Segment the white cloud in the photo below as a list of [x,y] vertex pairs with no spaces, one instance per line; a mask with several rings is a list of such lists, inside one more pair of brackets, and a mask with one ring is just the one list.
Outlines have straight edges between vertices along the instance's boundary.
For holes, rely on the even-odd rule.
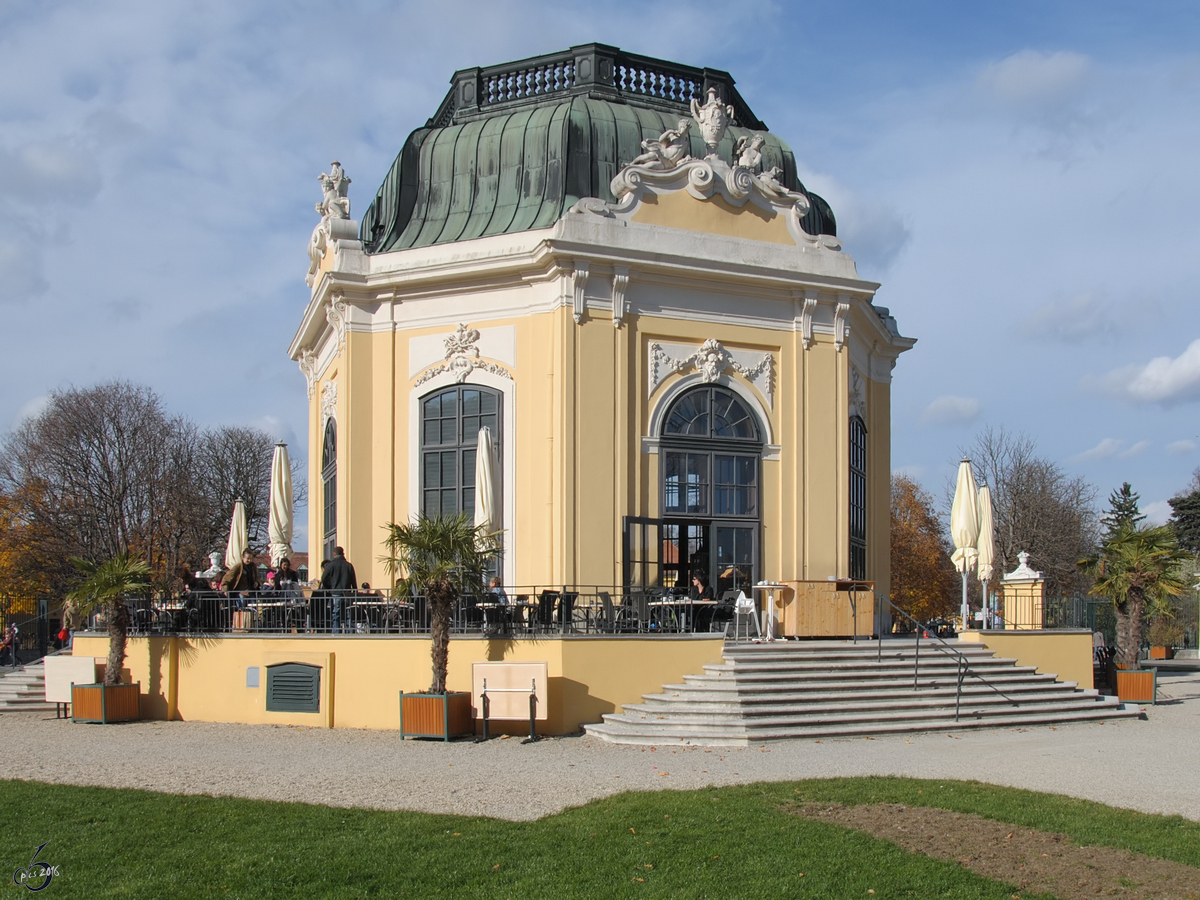
[[1124,446],[1124,441],[1112,438],[1103,438],[1096,446],[1073,457],[1072,462],[1088,462],[1108,459],[1118,455]]
[[1167,500],[1150,502],[1140,507],[1141,511],[1146,517],[1146,523],[1153,525],[1162,525],[1167,522],[1173,511]]
[[1130,459],[1140,454],[1150,447],[1151,443],[1145,439],[1136,443],[1130,447],[1118,453],[1116,458],[1124,460]]
[[1177,357],[1157,357],[1142,365],[1131,365],[1111,371],[1101,381],[1111,392],[1128,400],[1162,403],[1166,405],[1200,399],[1200,339],[1194,341]]
[[1087,56],[1071,51],[1048,53],[1031,50],[1023,50],[985,68],[978,77],[978,85],[987,94],[1004,104],[1015,108],[1042,111],[1059,107],[1078,98],[1091,81],[1092,65]]
[[1165,448],[1168,453],[1172,455],[1186,455],[1195,451],[1199,445],[1195,441],[1187,439],[1183,439],[1166,444]]
[[926,407],[921,416],[921,422],[928,424],[952,424],[969,422],[979,414],[981,406],[977,399],[951,395],[945,395],[934,400]]
[[1117,327],[1108,304],[1098,300],[1089,294],[1080,294],[1070,299],[1051,301],[1038,308],[1018,326],[1020,332],[1035,339],[1075,344],[1098,338],[1113,338],[1117,332]]
[[41,414],[48,404],[50,399],[49,394],[34,397],[21,406],[14,417],[12,425],[16,427],[29,418],[33,418]]
[[829,202],[836,218],[838,234],[846,250],[857,262],[861,270],[881,274],[888,269],[912,239],[911,227],[905,217],[890,205],[876,198],[864,198],[829,175],[803,170],[799,174],[805,186]]

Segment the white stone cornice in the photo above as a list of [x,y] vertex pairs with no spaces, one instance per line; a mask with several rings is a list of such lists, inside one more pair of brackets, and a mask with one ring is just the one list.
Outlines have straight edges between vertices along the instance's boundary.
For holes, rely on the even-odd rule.
[[811,291],[805,298],[803,302],[803,311],[801,315],[801,327],[802,345],[805,350],[811,349],[813,338],[813,318],[818,302],[815,296],[811,296]]
[[614,266],[612,282],[612,314],[614,327],[619,328],[628,309],[626,297],[626,292],[630,277],[630,269],[625,266]]
[[300,352],[300,356],[298,362],[300,368],[306,379],[308,399],[312,400],[317,372],[318,358],[316,351],[305,349]]
[[326,309],[326,317],[329,325],[336,334],[339,354],[344,347],[348,313],[347,308],[347,302],[343,295],[339,293],[333,295],[329,305]]
[[836,306],[834,322],[834,337],[835,351],[841,352],[849,333],[848,317],[850,310],[850,303],[840,299]]
[[585,291],[589,275],[589,263],[585,260],[575,260],[572,280],[573,302],[573,316],[576,324],[581,324],[585,308]]

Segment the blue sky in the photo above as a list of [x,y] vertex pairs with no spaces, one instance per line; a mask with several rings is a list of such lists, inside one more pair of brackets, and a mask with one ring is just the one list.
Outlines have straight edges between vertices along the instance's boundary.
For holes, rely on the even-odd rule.
[[284,353],[308,298],[303,279],[320,173],[337,157],[350,175],[353,213],[361,213],[407,135],[437,108],[455,68],[496,63],[597,40],[653,56],[730,70],[755,112],[795,149],[805,183],[831,200],[847,250],[917,346],[894,370],[894,463],[939,494],[962,448],[986,424],[1026,432],[1045,455],[1095,484],[1101,497],[1128,479],[1157,520],[1200,463],[1200,166],[1200,6],[1182,3],[781,3],[591,2],[287,3],[0,2],[0,309],[5,328],[0,430],[37,410],[52,389],[120,377],[151,385],[177,410],[204,424],[253,424],[268,428],[303,457],[304,378]]

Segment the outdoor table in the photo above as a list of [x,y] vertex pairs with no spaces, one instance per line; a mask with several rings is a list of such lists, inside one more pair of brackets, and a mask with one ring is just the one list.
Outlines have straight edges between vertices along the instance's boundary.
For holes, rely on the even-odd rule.
[[765,634],[765,640],[770,642],[775,640],[775,625],[778,619],[775,607],[775,592],[787,586],[777,582],[767,582],[763,581],[753,586],[754,590],[762,592],[763,596],[762,626],[760,630]]
[[[264,625],[263,609],[268,610],[273,620],[268,628],[282,627],[282,612],[286,606],[286,601],[265,601],[257,600],[248,605],[254,609],[256,618],[261,629]],[[278,616],[276,610],[280,613]]]
[[[715,608],[719,602],[715,600],[693,600],[689,596],[648,602],[648,605],[652,611],[669,612],[676,618],[676,627],[681,631],[694,630],[694,608]],[[681,616],[683,624],[678,624]]]
[[503,616],[499,616],[499,622],[493,621],[489,621],[489,614],[493,611],[502,611],[509,608],[510,604],[495,602],[478,602],[475,607],[482,611],[483,617],[482,629],[485,633],[489,626],[497,624],[504,625]]

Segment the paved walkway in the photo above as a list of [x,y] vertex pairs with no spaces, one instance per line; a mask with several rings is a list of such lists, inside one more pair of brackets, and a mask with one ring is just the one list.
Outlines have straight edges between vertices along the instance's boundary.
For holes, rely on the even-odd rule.
[[694,788],[756,781],[863,775],[969,779],[1069,795],[1148,812],[1176,813],[1200,822],[1200,672],[1160,677],[1160,705],[1147,708],[1146,719],[1093,724],[839,740],[776,742],[744,749],[648,748],[613,745],[585,737],[555,738],[524,746],[515,738],[484,743],[400,741],[396,732],[171,722],[144,722],[110,726],[73,724],[43,713],[0,713],[4,752],[0,757],[0,777],[365,807],[533,819],[619,791]]

